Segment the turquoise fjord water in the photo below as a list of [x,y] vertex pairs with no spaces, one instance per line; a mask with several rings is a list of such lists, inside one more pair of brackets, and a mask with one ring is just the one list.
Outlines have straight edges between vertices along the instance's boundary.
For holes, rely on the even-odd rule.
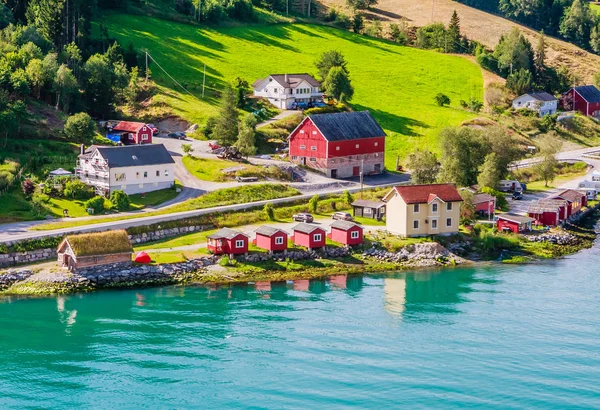
[[44,299],[4,299],[0,305],[0,408],[46,407],[51,408],[353,408],[600,408],[600,274],[600,246],[563,260],[527,266],[493,266],[373,276],[338,276],[326,281],[301,281],[294,283],[264,283],[226,288],[181,287],[105,292]]

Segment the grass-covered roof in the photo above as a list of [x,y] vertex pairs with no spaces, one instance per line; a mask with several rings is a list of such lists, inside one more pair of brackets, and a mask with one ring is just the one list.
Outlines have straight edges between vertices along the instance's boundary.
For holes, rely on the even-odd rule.
[[114,230],[110,231],[95,233],[89,233],[74,235],[70,235],[66,238],[76,256],[89,256],[133,252],[132,246],[128,236],[125,230]]

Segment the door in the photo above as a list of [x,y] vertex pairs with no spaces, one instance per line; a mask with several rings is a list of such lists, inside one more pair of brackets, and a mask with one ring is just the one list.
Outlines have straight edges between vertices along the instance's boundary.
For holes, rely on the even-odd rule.
[[62,263],[64,267],[69,267],[69,263],[70,257],[68,254],[63,254],[63,258]]
[[374,172],[377,173],[381,173],[381,164],[375,164],[374,167]]
[[359,176],[360,174],[360,166],[357,166],[353,167],[353,176]]
[[302,157],[301,160],[301,165],[305,166],[306,164],[306,157]]
[[332,169],[331,172],[331,178],[337,178],[337,169]]

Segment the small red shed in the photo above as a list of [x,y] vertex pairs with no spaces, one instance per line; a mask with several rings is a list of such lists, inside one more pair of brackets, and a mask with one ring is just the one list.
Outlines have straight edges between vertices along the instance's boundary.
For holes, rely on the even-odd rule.
[[531,230],[531,226],[535,219],[527,216],[519,215],[512,213],[506,213],[497,216],[496,224],[498,231],[510,231],[516,234],[517,233],[529,231]]
[[530,205],[527,212],[529,217],[534,218],[539,223],[546,226],[555,226],[560,224],[566,220],[567,206],[568,205],[567,201],[561,200],[544,199]]
[[473,195],[473,204],[475,207],[476,212],[482,213],[486,215],[493,215],[496,207],[496,198],[488,193],[483,193]]
[[578,111],[584,115],[598,117],[600,116],[600,91],[593,85],[585,85],[583,86],[578,86],[573,88],[563,95],[563,105],[565,109],[570,110]]
[[213,234],[212,234],[207,237],[207,249],[215,255],[220,255],[225,254],[230,255],[245,254],[248,252],[249,240],[248,236],[238,231],[227,228],[223,228]]
[[326,231],[318,226],[305,223],[300,223],[293,228],[293,235],[291,239],[295,245],[302,246],[311,249],[320,248],[326,246]]
[[568,202],[567,209],[567,217],[568,217],[580,211],[582,207],[587,205],[587,198],[585,193],[570,189],[568,189],[561,192],[556,195],[549,198],[549,199],[564,200]]
[[113,133],[122,133],[121,141],[126,144],[151,144],[152,140],[153,130],[146,124],[138,122],[121,121],[112,128]]
[[256,230],[256,235],[254,243],[259,248],[268,250],[270,253],[275,252],[286,251],[288,247],[288,234],[283,230],[276,228],[268,226],[262,226]]
[[340,243],[346,245],[358,245],[363,243],[363,228],[359,225],[351,221],[344,221],[338,220],[331,224],[331,231],[328,236],[332,241]]

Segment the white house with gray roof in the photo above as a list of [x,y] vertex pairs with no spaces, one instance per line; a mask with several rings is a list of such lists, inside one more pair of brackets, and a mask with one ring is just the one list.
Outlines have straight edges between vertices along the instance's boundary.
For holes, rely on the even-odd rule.
[[549,93],[543,92],[532,92],[520,96],[513,101],[513,109],[529,109],[537,112],[542,117],[556,113],[558,106],[558,99]]
[[283,109],[292,109],[295,103],[303,102],[308,103],[322,100],[323,94],[320,88],[322,84],[309,74],[273,74],[263,79],[259,79],[253,83],[254,96],[268,99],[269,102],[278,108]]
[[121,190],[128,194],[134,194],[145,193],[172,187],[174,183],[175,162],[163,144],[146,144],[115,147],[101,146],[93,146],[79,155],[78,163],[75,171],[78,178],[86,184],[95,188],[98,194],[107,196],[115,190]]

